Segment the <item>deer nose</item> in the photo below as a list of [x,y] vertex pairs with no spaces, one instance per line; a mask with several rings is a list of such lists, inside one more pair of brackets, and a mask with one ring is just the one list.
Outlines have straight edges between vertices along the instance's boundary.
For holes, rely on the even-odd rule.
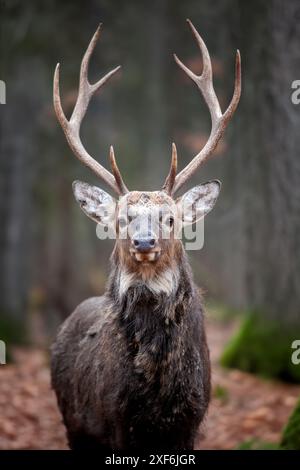
[[145,252],[149,251],[154,248],[156,244],[156,240],[153,238],[149,238],[134,238],[132,242],[135,249],[140,252]]

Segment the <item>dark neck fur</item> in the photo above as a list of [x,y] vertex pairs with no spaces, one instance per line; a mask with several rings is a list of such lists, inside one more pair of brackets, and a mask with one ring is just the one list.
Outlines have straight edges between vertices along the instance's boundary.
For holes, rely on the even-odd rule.
[[[119,312],[118,317],[119,326],[125,337],[128,345],[129,353],[140,360],[141,369],[149,374],[149,380],[159,369],[159,364],[166,363],[169,353],[175,348],[179,352],[181,348],[180,344],[185,338],[190,325],[191,305],[193,301],[195,288],[192,279],[190,268],[185,255],[178,267],[179,273],[177,286],[169,296],[165,293],[155,294],[143,283],[129,287],[124,296],[120,299],[118,281],[119,277],[119,265],[115,261],[108,288],[107,294]],[[172,354],[175,361],[176,355]]]

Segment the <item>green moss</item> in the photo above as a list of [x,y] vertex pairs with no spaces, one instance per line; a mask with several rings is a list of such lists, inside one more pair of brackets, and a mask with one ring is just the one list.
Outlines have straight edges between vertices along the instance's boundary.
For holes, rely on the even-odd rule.
[[26,344],[27,340],[27,337],[25,328],[24,323],[17,322],[7,315],[1,313],[0,318],[0,340],[5,342],[6,348],[6,362],[11,362],[11,346],[16,345],[22,344]]
[[5,315],[1,315],[0,322],[0,338],[7,343],[19,344],[23,344],[26,342],[26,338],[24,324],[19,323]]
[[260,375],[269,378],[275,378],[298,383],[300,382],[300,365],[296,365],[292,363],[291,358],[293,351],[291,347],[292,342],[296,339],[300,339],[300,328],[290,328],[290,330],[275,322],[268,322],[261,316],[257,313],[251,313],[244,320],[237,334],[235,335],[227,346],[221,358],[221,364],[225,367],[235,368]]
[[221,401],[222,403],[226,403],[228,401],[229,395],[227,388],[224,387],[218,384],[214,387],[213,392],[213,396],[217,399]]
[[292,414],[289,419],[287,424],[283,431],[282,439],[281,444],[281,448],[287,450],[300,450],[300,398]]
[[276,443],[261,441],[258,439],[250,439],[248,440],[243,442],[239,444],[236,448],[236,450],[281,450],[281,447]]

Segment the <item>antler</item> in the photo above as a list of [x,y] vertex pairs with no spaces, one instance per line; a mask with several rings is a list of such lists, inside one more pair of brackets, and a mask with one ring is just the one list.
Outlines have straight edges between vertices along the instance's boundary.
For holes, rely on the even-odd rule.
[[182,63],[174,53],[175,61],[188,76],[194,81],[201,92],[210,112],[212,125],[210,135],[206,144],[203,148],[193,159],[176,177],[172,188],[169,188],[170,193],[175,193],[196,171],[203,163],[214,151],[226,128],[229,121],[237,108],[241,93],[241,60],[239,50],[236,54],[234,94],[226,111],[222,113],[213,85],[212,68],[210,56],[206,46],[204,42],[190,20],[187,21],[189,25],[201,51],[203,60],[203,68],[202,73],[199,77],[195,74]]
[[176,176],[177,170],[177,151],[175,143],[172,143],[172,155],[171,164],[170,168],[169,173],[162,188],[165,191],[169,194],[171,195],[174,184]]
[[91,98],[120,68],[120,65],[108,73],[101,79],[92,85],[88,80],[88,71],[89,61],[99,37],[101,25],[100,24],[91,40],[82,60],[80,71],[79,87],[77,100],[72,114],[70,120],[67,119],[62,108],[60,96],[59,83],[59,70],[60,64],[58,63],[55,70],[53,88],[53,96],[55,112],[63,130],[70,147],[78,159],[88,167],[99,177],[103,180],[119,195],[125,194],[128,190],[123,181],[115,160],[112,147],[110,153],[110,157],[113,175],[94,159],[91,157],[82,144],[80,137],[80,129],[81,123],[84,117]]

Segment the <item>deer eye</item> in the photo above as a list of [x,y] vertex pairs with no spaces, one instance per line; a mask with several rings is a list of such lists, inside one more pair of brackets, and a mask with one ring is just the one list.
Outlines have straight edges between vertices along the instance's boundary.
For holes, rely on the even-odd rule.
[[120,217],[119,217],[118,221],[120,229],[121,228],[127,227],[126,226],[128,222],[127,218],[123,216],[122,216]]
[[174,223],[174,218],[175,217],[172,216],[168,217],[166,223],[171,227],[173,227]]
[[164,225],[170,228],[172,228],[174,224],[174,217],[172,216],[168,216],[164,217],[160,217],[160,222],[163,222]]

